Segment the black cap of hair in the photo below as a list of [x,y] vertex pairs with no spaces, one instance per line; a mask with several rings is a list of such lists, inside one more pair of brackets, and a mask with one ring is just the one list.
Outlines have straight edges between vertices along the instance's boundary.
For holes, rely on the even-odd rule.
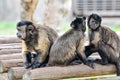
[[32,25],[32,22],[28,21],[21,21],[17,23],[18,28],[19,26],[28,25]]

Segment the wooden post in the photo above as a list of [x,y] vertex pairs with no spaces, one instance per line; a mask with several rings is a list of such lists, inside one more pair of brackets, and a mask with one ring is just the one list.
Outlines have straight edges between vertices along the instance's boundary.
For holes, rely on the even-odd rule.
[[18,67],[23,66],[23,59],[12,59],[10,60],[0,60],[0,73],[7,72],[9,68],[14,67]]
[[7,44],[0,44],[0,50],[3,49],[21,49],[22,47],[21,48],[21,43],[14,43],[10,44],[11,43]]
[[17,53],[21,53],[22,50],[20,49],[3,49],[1,50],[0,51],[0,55],[7,54],[12,54]]
[[22,54],[20,53],[13,53],[15,54],[10,54],[0,55],[0,60],[4,60],[17,59],[22,59]]
[[15,80],[22,79],[23,74],[28,70],[23,67],[13,67],[11,68],[10,68],[8,72],[8,76],[9,80]]
[[16,37],[8,37],[0,36],[0,44],[4,44],[11,43],[20,43],[22,41]]
[[95,76],[99,75],[112,74],[116,72],[115,66],[113,65],[108,65],[102,66],[104,65],[95,64],[95,69],[93,69],[85,65],[78,65],[63,67],[52,67],[40,68],[31,70],[26,72],[23,76],[23,80],[30,80],[45,79],[56,79],[69,78],[82,77]]
[[8,78],[8,74],[7,73],[3,73],[1,74],[0,72],[0,80],[10,80]]
[[33,14],[37,5],[38,1],[39,0],[21,0],[21,9],[22,7],[21,14],[21,20],[26,20],[33,21]]

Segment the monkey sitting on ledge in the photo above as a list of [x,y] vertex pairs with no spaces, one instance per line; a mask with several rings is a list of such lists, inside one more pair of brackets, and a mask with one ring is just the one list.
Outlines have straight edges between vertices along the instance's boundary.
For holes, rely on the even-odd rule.
[[82,18],[77,18],[73,21],[72,21],[71,25],[72,29],[71,29],[64,34],[56,40],[55,41],[52,46],[50,52],[49,56],[49,60],[47,66],[65,66],[70,64],[73,60],[74,58],[75,60],[76,54],[78,58],[79,56],[79,60],[80,60],[85,64],[93,68],[94,68],[94,66],[92,62],[89,63],[87,60],[87,59],[84,52],[85,44],[84,46],[85,41],[85,37],[84,33],[86,29],[86,24],[84,23],[86,23],[85,19],[87,18],[84,17]]
[[[17,23],[17,37],[21,39],[22,41],[22,53],[24,61],[24,66],[25,68],[29,68],[32,67],[33,69],[36,68],[43,66],[42,65],[47,63],[48,59],[48,57],[51,46],[57,37],[58,36],[56,32],[52,29],[49,27],[40,25],[36,25],[33,23],[29,21],[21,21]],[[32,52],[34,52],[37,54],[34,54],[33,59],[34,59],[32,62]]]
[[120,48],[119,50],[120,46],[120,40],[117,34],[113,31],[107,27],[102,26],[101,23],[102,20],[100,16],[96,14],[91,14],[88,19],[89,36],[89,41],[90,43],[87,47],[86,45],[85,52],[87,57],[88,57],[94,52],[98,52],[101,58],[101,60],[98,59],[96,60],[99,64],[100,63],[104,65],[110,63],[114,64],[116,66],[117,72],[118,77],[120,74]]

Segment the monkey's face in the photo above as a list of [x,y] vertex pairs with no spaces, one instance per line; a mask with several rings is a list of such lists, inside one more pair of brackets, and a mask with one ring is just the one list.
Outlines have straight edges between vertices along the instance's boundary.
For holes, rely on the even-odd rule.
[[88,27],[93,30],[95,30],[100,27],[101,23],[101,17],[99,15],[95,14],[91,14],[88,19]]
[[17,37],[23,40],[27,39],[26,38],[26,27],[28,26],[25,25],[23,26],[18,26],[17,29],[18,33],[17,31]]
[[89,24],[90,28],[94,30],[98,28],[96,27],[99,27],[100,23],[94,19],[92,17],[89,22]]
[[73,29],[85,31],[86,29],[86,18],[84,17],[82,18],[76,18],[73,22],[72,20],[71,26]]
[[[31,38],[33,35],[35,28],[32,23],[26,21],[23,21],[19,22],[17,26],[17,32],[18,30],[17,35],[17,37],[23,40],[25,40]],[[28,25],[28,23],[29,23],[29,24]]]

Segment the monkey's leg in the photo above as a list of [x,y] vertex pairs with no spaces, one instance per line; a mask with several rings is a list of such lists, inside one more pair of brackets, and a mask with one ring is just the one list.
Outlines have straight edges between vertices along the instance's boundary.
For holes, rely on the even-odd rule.
[[31,67],[31,53],[26,51],[26,52],[23,53],[24,65],[25,68],[27,69]]
[[33,70],[34,68],[38,68],[45,65],[44,63],[47,57],[47,55],[40,52],[39,52],[35,58],[34,57],[34,61],[32,65]]
[[100,45],[98,47],[98,49],[99,47],[98,52],[101,58],[102,59],[95,62],[102,64],[103,65],[105,65],[109,63],[108,58],[109,53],[108,50],[109,50],[108,46],[101,41],[100,41],[98,45]]
[[105,52],[103,51],[105,50],[98,50],[99,56],[100,54],[101,59],[96,59],[95,62],[100,64],[105,65],[109,63],[108,58]]
[[82,59],[82,62],[86,65],[87,65],[92,68],[94,69],[94,65],[93,61],[89,62],[86,57],[85,54],[80,54],[82,55],[79,55],[81,61]]
[[79,59],[79,55],[75,52],[75,57],[70,61],[70,65],[74,65],[81,64],[83,62]]
[[115,64],[116,68],[117,76],[120,76],[120,62],[116,62]]
[[40,54],[36,54],[36,56],[34,56],[34,60],[32,65],[32,69],[37,68],[39,68],[41,64],[38,62]]
[[[114,64],[116,67],[117,76],[120,76],[120,59],[119,52],[114,48],[109,45],[105,44],[106,43],[101,42],[102,47],[101,48],[105,53],[106,54],[108,58],[107,59],[109,62],[108,63]],[[105,62],[104,61],[104,63],[105,63]]]
[[94,68],[94,66],[93,62],[90,62],[88,61],[86,56],[84,52],[85,51],[85,47],[81,45],[83,45],[84,44],[80,43],[76,51],[76,52],[79,56],[80,58],[78,59],[82,60],[82,62],[86,65],[87,65],[92,68]]

